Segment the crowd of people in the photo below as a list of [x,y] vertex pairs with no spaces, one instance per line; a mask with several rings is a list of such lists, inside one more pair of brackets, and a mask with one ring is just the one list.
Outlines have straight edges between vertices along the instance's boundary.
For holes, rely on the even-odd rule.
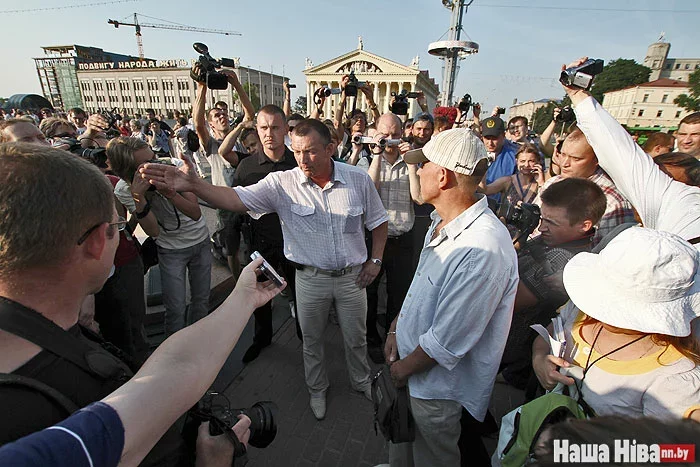
[[[345,76],[334,115],[323,115],[324,94],[319,94],[308,117],[291,112],[288,82],[283,108],[268,104],[256,112],[234,70],[222,70],[239,97],[244,114],[234,121],[223,101],[209,107],[207,83],[199,82],[190,120],[178,113],[173,129],[150,108],[144,118],[70,111],[8,112],[0,121],[0,350],[2,423],[0,462],[11,465],[232,465],[235,443],[201,425],[195,448],[185,442],[175,423],[209,388],[251,316],[255,319],[254,338],[242,361],[251,363],[273,340],[271,299],[286,287],[302,349],[309,408],[318,421],[326,417],[326,393],[333,382],[327,371],[323,337],[332,315],[341,329],[350,386],[372,401],[370,362],[387,365],[394,385],[408,388],[416,440],[389,446],[390,466],[492,465],[481,437],[494,424],[488,409],[496,379],[525,390],[528,400],[563,388],[598,417],[547,427],[532,455],[533,462],[551,466],[553,435],[585,443],[626,426],[632,439],[639,418],[663,431],[689,433],[686,445],[700,439],[700,204],[700,111],[684,117],[675,135],[657,132],[642,146],[583,89],[565,86],[577,118],[555,135],[555,121],[540,135],[533,135],[524,116],[503,121],[498,107],[485,119],[476,105],[469,121],[461,110],[429,109],[422,94],[416,100],[422,111],[413,117],[379,112],[371,86],[360,86],[370,113],[348,108],[350,79]],[[144,272],[157,256],[162,286],[166,340],[151,353],[144,330]],[[229,297],[215,311],[209,308],[213,235],[237,284]],[[258,251],[285,278],[281,287],[260,272],[262,258],[241,266],[240,251]],[[530,326],[543,325],[554,335],[554,322],[560,322],[566,350],[557,354]],[[241,414],[231,433],[242,443],[248,442],[250,419]],[[217,209],[217,232],[208,230],[201,205]],[[149,238],[141,244],[134,234],[138,225]],[[212,171],[204,178],[203,160]]]

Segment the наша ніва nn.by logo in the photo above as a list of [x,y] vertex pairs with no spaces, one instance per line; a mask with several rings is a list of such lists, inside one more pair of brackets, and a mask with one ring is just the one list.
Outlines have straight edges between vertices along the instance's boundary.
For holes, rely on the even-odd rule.
[[554,439],[553,444],[554,463],[599,463],[603,464],[612,462],[619,463],[690,463],[695,461],[695,444],[639,444],[634,440],[614,440],[612,447],[608,444],[583,444],[571,443],[567,440]]

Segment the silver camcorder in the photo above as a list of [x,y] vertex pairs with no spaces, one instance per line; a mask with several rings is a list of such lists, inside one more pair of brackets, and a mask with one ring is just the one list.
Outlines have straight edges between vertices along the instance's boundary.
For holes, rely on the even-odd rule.
[[582,89],[589,90],[594,80],[594,76],[602,72],[604,63],[603,59],[588,59],[581,65],[574,67],[568,68],[561,72],[560,81],[564,86],[581,88]]

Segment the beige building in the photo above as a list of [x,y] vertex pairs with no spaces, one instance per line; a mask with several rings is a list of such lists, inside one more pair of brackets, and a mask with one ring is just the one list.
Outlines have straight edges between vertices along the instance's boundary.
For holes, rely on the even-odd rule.
[[[314,108],[313,96],[315,91],[321,87],[338,88],[343,75],[348,74],[352,69],[358,80],[366,82],[373,86],[373,98],[379,108],[380,114],[388,111],[392,92],[400,93],[404,89],[410,92],[422,91],[426,97],[428,106],[431,111],[436,105],[438,94],[438,86],[425,69],[420,71],[418,57],[414,58],[409,67],[371,53],[364,50],[361,37],[357,49],[316,66],[308,59],[304,73],[306,77],[306,84],[307,108],[309,112]],[[339,95],[333,94],[327,98],[324,105],[324,117],[333,118]],[[412,117],[421,111],[415,99],[409,99],[408,117]],[[368,107],[364,95],[358,91],[357,108],[367,111]]]
[[[190,71],[193,61],[176,59],[172,60],[155,60],[78,64],[77,78],[85,110],[92,112],[99,110],[116,108],[130,115],[137,113],[143,114],[147,108],[152,108],[157,113],[166,115],[175,110],[190,113],[194,102],[197,84],[190,76]],[[242,84],[249,83],[260,97],[261,105],[272,104],[282,107],[284,98],[282,83],[284,77],[244,67],[237,67],[236,71]],[[231,110],[242,111],[240,104],[235,100],[233,87],[229,85],[227,90],[210,90],[207,106],[212,106],[214,102],[225,101]]]
[[542,99],[535,101],[528,101],[515,104],[510,107],[508,112],[507,121],[517,116],[522,116],[527,118],[530,125],[532,125],[532,122],[534,114],[538,109],[546,106],[553,100],[549,99]]
[[628,87],[620,90],[605,93],[602,105],[618,122],[630,128],[638,127],[665,128],[676,127],[681,119],[690,113],[673,103],[674,99],[681,94],[690,92],[687,82],[668,79],[660,79],[650,82]]
[[671,44],[664,40],[663,32],[656,43],[650,45],[645,58],[642,64],[652,69],[649,79],[651,81],[662,79],[669,79],[688,82],[690,74],[700,68],[700,58],[668,58]]

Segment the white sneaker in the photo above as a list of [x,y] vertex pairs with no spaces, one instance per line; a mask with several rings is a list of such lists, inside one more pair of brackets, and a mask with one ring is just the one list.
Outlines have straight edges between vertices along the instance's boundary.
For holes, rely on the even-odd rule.
[[325,418],[326,410],[326,396],[325,392],[318,394],[312,394],[310,397],[310,406],[312,411],[314,415],[317,420],[321,420]]

